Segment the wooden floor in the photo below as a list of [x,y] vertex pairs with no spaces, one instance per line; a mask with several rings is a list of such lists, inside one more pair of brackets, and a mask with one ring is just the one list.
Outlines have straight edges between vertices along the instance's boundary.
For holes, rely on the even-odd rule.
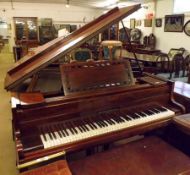
[[0,53],[0,175],[17,175],[18,173],[15,164],[15,154],[14,143],[12,139],[12,134],[11,121],[12,115],[11,117],[10,98],[10,94],[4,90],[4,79],[8,68],[10,68],[13,63],[13,56],[10,52],[9,54],[8,46],[5,46]]

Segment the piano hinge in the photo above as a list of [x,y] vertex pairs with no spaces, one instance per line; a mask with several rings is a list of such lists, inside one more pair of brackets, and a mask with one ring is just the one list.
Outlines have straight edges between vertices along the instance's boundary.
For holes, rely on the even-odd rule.
[[41,163],[55,158],[66,155],[66,152],[64,151],[62,151],[60,152],[46,156],[39,158],[35,160],[30,161],[22,164],[18,164],[17,167],[19,169],[27,168],[28,167]]

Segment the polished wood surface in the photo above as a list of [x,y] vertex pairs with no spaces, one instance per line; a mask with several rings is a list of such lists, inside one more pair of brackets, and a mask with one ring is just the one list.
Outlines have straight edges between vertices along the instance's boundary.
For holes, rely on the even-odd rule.
[[37,168],[33,170],[30,170],[26,172],[19,174],[22,175],[72,175],[68,166],[67,162],[65,160],[61,160],[44,166],[42,167]]
[[190,113],[186,114],[174,117],[173,120],[173,122],[178,128],[183,129],[181,130],[188,134],[190,134],[190,114],[188,114]]
[[16,108],[16,106],[21,105],[27,106],[28,105],[33,105],[40,104],[38,105],[45,103],[45,100],[42,94],[42,93],[37,92],[29,93],[20,93],[12,92],[11,95],[11,102],[12,108]]
[[76,31],[64,38],[62,37],[56,39],[38,48],[32,56],[27,56],[17,62],[13,67],[13,68],[8,71],[7,74],[5,82],[5,89],[10,90],[17,85],[27,78],[31,76],[38,71],[53,62],[60,58],[72,50],[95,36],[106,28],[117,22],[127,16],[139,9],[142,6],[138,5],[128,7],[119,9],[120,8],[116,8],[103,15],[82,27],[78,30]]
[[117,175],[178,175],[185,175],[190,173],[190,158],[183,153],[178,150],[162,140],[160,138],[151,136],[138,141],[133,142],[117,147],[105,152],[96,154],[82,159],[77,161],[70,162],[69,166],[73,175],[108,175],[112,174]]
[[109,61],[89,62],[79,63],[69,64],[65,64],[61,65],[61,73],[63,85],[64,93],[66,95],[68,95],[72,93],[76,93],[94,91],[103,88],[107,88],[107,89],[115,87],[125,86],[129,86],[134,85],[135,81],[132,72],[130,65],[130,63],[126,60],[127,61],[122,60],[118,60],[116,61]]
[[170,82],[165,82],[152,75],[150,79],[154,79],[153,83],[159,81],[163,83],[155,85],[142,81],[136,82],[136,85],[123,87],[105,88],[92,92],[75,94],[68,97],[67,96],[58,98],[52,97],[54,98],[45,99],[45,103],[35,105],[31,104],[25,105],[17,105],[13,113],[13,119],[14,137],[17,155],[17,165],[22,164],[39,158],[57,153],[64,150],[67,153],[97,145],[111,142],[138,134],[147,132],[156,128],[164,127],[170,124],[172,117],[143,124],[142,125],[122,130],[118,132],[110,133],[95,137],[79,141],[61,145],[46,149],[45,150],[39,136],[39,127],[51,124],[57,122],[61,123],[65,121],[80,120],[90,117],[98,117],[101,113],[113,111],[137,111],[149,108],[155,105],[164,106],[175,112],[176,115],[183,113],[183,107],[175,102],[172,96],[172,88],[173,84]]

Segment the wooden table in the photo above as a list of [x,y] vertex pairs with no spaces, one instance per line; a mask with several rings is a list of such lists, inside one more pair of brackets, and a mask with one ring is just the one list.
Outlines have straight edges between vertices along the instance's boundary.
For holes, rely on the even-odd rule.
[[174,117],[173,119],[173,123],[180,129],[187,134],[190,135],[190,113],[189,113],[187,114],[186,114]]
[[136,53],[143,54],[158,54],[162,51],[157,49],[143,48],[137,48],[134,50]]
[[[151,62],[155,63],[156,62],[160,62],[160,60],[157,60],[158,56],[159,55],[149,54],[143,54],[135,53],[138,60],[144,62]],[[127,50],[122,50],[122,57],[126,59],[135,59],[134,54],[131,52],[125,51]],[[115,54],[117,58],[118,55],[118,51],[117,50]],[[169,61],[173,60],[172,59],[171,57]]]

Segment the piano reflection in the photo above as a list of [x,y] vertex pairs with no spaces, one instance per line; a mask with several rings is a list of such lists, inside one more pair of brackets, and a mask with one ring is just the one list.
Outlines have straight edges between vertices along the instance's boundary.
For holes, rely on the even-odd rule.
[[[16,63],[13,68],[8,71],[5,81],[5,88],[12,92],[13,134],[17,156],[17,164],[18,168],[23,168],[67,154],[83,149],[90,148],[94,146],[113,142],[125,138],[139,134],[144,134],[150,131],[170,125],[171,121],[174,116],[185,112],[184,107],[176,102],[173,97],[173,82],[164,80],[153,75],[148,74],[144,74],[140,77],[134,77],[129,62],[125,60],[88,62],[64,64],[60,64],[60,69],[53,69],[49,70],[49,76],[60,89],[59,93],[51,94],[51,96],[47,96],[42,92],[35,88],[34,84],[42,83],[44,82],[36,82],[44,77],[38,74],[44,72],[46,74],[47,66],[83,43],[108,27],[139,9],[141,5],[136,5],[120,9],[116,8],[112,10],[79,29],[65,38],[58,38],[37,49],[34,56],[27,56]],[[32,84],[26,88],[22,88],[30,79]],[[54,75],[60,79],[58,84],[54,77]],[[33,89],[27,93],[27,89]]]

